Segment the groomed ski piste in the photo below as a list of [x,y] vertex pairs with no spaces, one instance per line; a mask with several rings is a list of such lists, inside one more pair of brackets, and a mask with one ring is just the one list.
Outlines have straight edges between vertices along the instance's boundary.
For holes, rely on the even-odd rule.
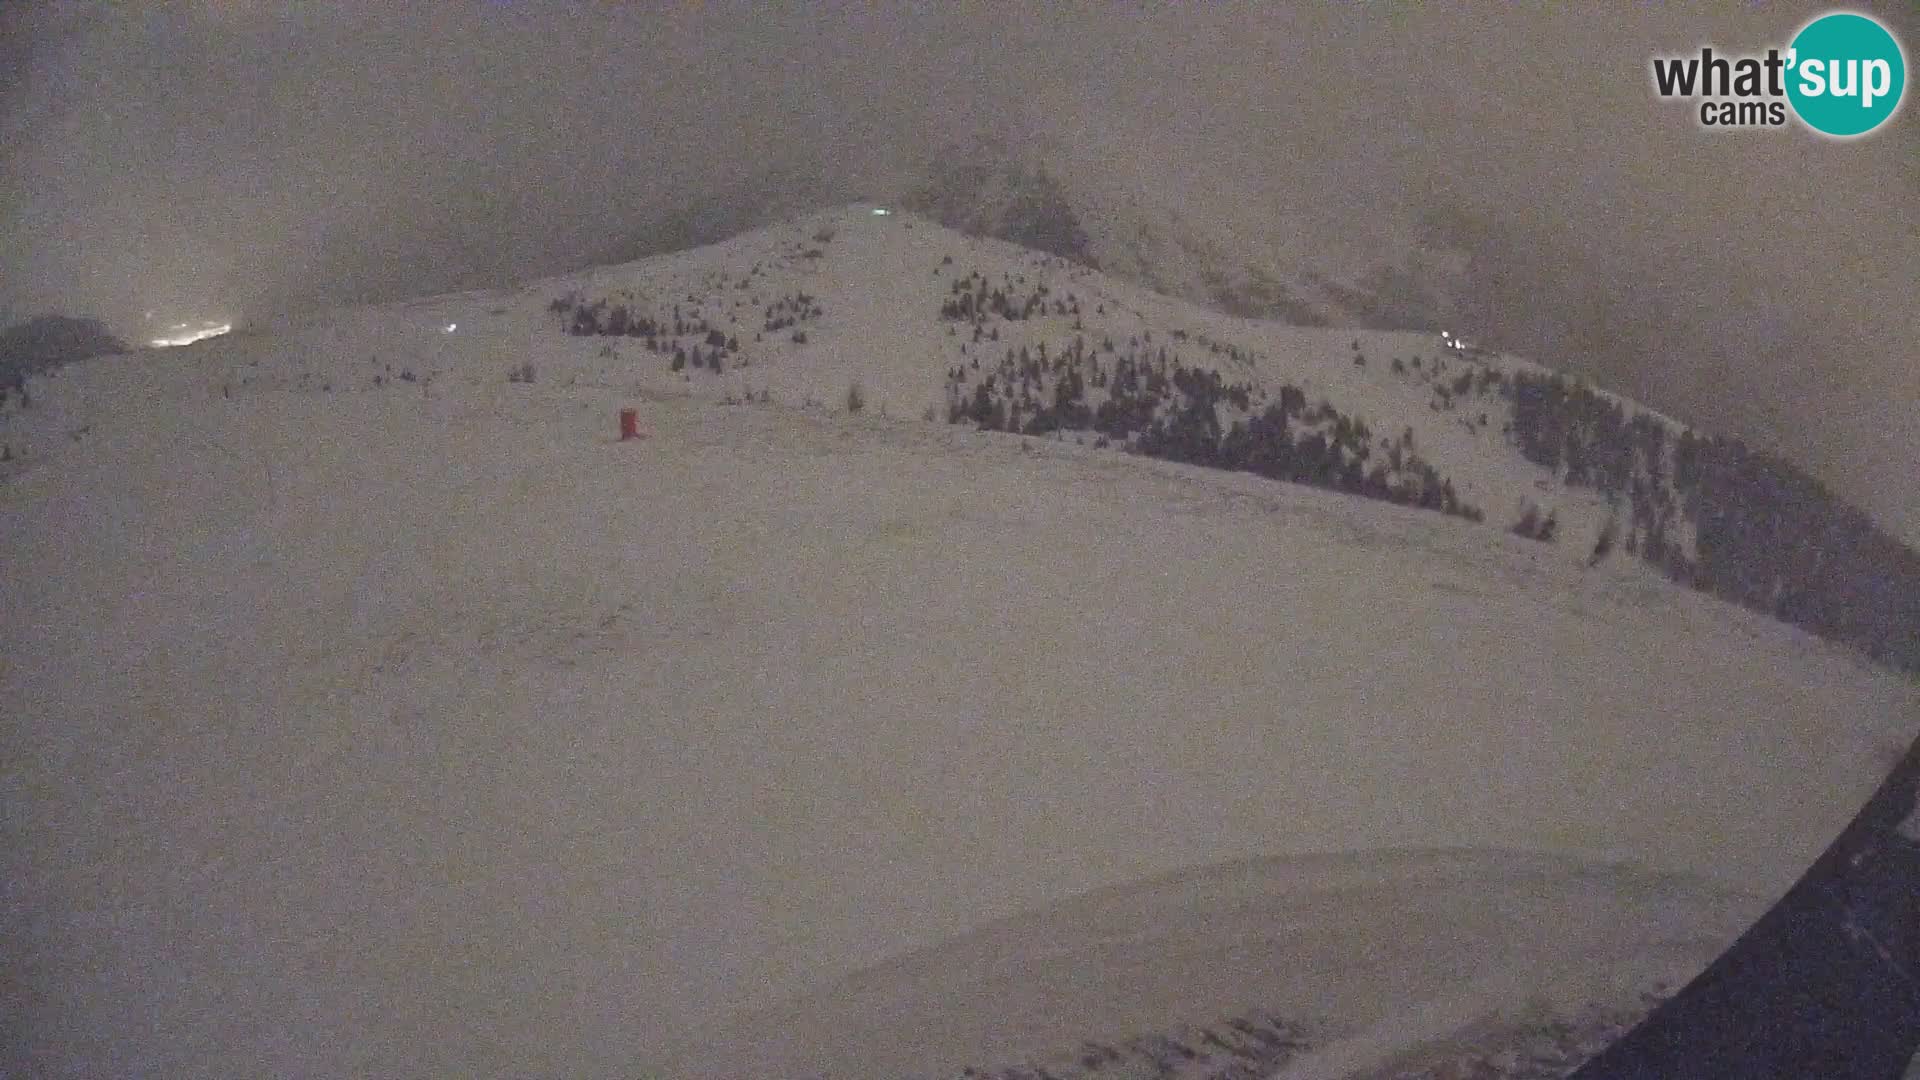
[[[1692,974],[1782,892],[1846,822],[1914,734],[1920,690],[1838,647],[1670,583],[1630,560],[1587,561],[1606,508],[1537,468],[1389,361],[1439,353],[1428,336],[1291,328],[1216,315],[1017,249],[857,206],[682,254],[507,290],[336,312],[173,349],[89,361],[34,380],[0,417],[9,752],[2,763],[11,979],[0,997],[20,1075],[1039,1076],[1396,1076],[1484,1055],[1507,1075],[1543,1075]],[[1098,448],[1090,437],[1026,437],[945,422],[951,370],[972,367],[939,309],[963,274],[1074,294],[1082,323],[1000,325],[996,350],[1081,334],[1182,342],[1191,359],[1268,389],[1284,381],[1418,447],[1485,522]],[[717,374],[625,337],[567,334],[565,305],[632,293],[634,307],[734,339]],[[1557,509],[1565,540],[1542,545],[1504,529],[1521,495]],[[618,409],[637,409],[643,439],[617,440]]]

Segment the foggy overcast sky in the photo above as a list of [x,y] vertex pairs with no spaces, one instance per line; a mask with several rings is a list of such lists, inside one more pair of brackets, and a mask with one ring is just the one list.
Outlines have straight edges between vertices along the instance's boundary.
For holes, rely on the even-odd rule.
[[[671,7],[440,0],[408,5],[201,1],[165,4],[0,4],[0,321],[49,310],[98,314],[127,334],[147,308],[173,316],[261,317],[323,301],[411,295],[538,276],[629,249],[658,214],[778,162],[819,162],[857,186],[981,126],[1007,122],[1056,141],[1065,168],[1093,169],[1199,214],[1282,219],[1329,241],[1402,244],[1424,209],[1478,212],[1490,226],[1481,241],[1513,267],[1498,295],[1506,338],[1543,342],[1541,358],[1801,460],[1911,540],[1920,540],[1920,122],[1913,91],[1890,127],[1862,142],[1832,143],[1800,130],[1706,134],[1682,103],[1654,101],[1646,69],[1650,54],[1778,46],[1823,5],[1646,7],[1607,4],[1552,11],[1457,5],[1343,7],[948,4],[814,4],[771,14],[750,3]],[[1910,4],[1854,5],[1889,22],[1913,55],[1920,31]]]

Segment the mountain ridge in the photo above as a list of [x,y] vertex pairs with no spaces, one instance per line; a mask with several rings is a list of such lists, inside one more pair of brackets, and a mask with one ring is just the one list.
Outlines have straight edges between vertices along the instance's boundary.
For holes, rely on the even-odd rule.
[[[510,312],[514,329],[482,351],[518,350],[535,359],[567,338],[601,340],[594,357],[609,378],[638,363],[645,378],[738,400],[779,393],[786,401],[845,402],[855,390],[881,410],[1033,436],[1061,438],[1322,487],[1453,515],[1553,543],[1562,556],[1596,564],[1618,554],[1672,579],[1858,648],[1880,661],[1920,672],[1920,558],[1801,470],[1734,440],[1704,434],[1642,405],[1534,363],[1434,334],[1280,324],[1198,307],[1059,255],[946,228],[895,208],[862,203],[807,214],[693,250],[551,278],[519,289],[424,299],[344,311],[345,322],[447,310],[428,354],[455,354]],[[432,375],[376,360],[378,367],[306,376],[303,386],[404,381]],[[1043,203],[1027,216],[1072,243],[1080,243]],[[229,371],[226,393],[252,385],[250,373]]]

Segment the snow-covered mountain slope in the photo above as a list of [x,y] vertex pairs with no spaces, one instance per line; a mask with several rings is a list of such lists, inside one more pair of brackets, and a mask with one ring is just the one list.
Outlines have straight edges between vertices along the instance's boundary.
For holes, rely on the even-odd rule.
[[[1724,936],[1739,932],[1750,900],[1691,879],[1500,851],[1386,851],[1239,862],[1102,891],[1005,921],[850,977],[834,986],[711,1032],[667,1071],[692,1076],[905,1076],[993,1078],[1151,1076],[1182,1078],[1398,1076],[1493,1042],[1495,1051],[1561,1051],[1560,1039],[1634,1015],[1712,958]],[[1405,952],[1382,944],[1418,941]]]
[[[878,410],[955,419],[954,404],[972,404],[984,383],[1003,412],[995,426],[1100,441],[1133,444],[1151,418],[1169,420],[1196,397],[1175,383],[1183,370],[1220,379],[1221,394],[1243,386],[1247,396],[1215,409],[1221,426],[1284,403],[1289,429],[1300,442],[1319,431],[1332,443],[1321,462],[1301,465],[1296,476],[1338,486],[1348,470],[1385,467],[1380,483],[1411,503],[1449,479],[1462,510],[1475,506],[1505,526],[1533,500],[1556,512],[1569,551],[1584,559],[1608,516],[1600,498],[1564,489],[1550,470],[1527,464],[1501,431],[1510,371],[1547,372],[1508,358],[1460,356],[1438,335],[1308,330],[1221,315],[1034,251],[960,235],[913,218],[855,207],[811,216],[681,256],[646,261],[551,285],[557,323],[592,336],[623,338],[622,354],[640,353],[648,378],[661,374],[645,357],[687,353],[683,384],[738,396],[762,391],[787,401],[841,402],[856,381]],[[1102,402],[1121,399],[1110,381],[1124,363],[1132,372],[1130,416],[1104,425],[1093,414]],[[1069,375],[1084,415],[1045,415]],[[1423,474],[1420,462],[1453,466]],[[1462,375],[1479,380],[1456,393]],[[719,378],[710,359],[720,351]]]
[[1557,543],[1569,558],[1600,561],[1619,549],[1664,574],[1859,648],[1880,659],[1920,672],[1920,559],[1799,470],[1528,362],[1491,354],[1442,335],[1327,331],[1223,316],[1029,250],[966,238],[899,215],[875,216],[858,207],[825,213],[683,256],[614,270],[569,289],[549,306],[563,325],[582,335],[640,340],[643,351],[669,357],[688,384],[724,383],[734,395],[753,392],[748,367],[762,370],[760,386],[825,401],[844,398],[858,380],[884,404],[920,408],[929,367],[936,361],[947,376],[933,415],[990,428],[1115,444],[1164,458],[1237,469],[1469,517]]
[[[1513,487],[1553,501],[1569,535],[1595,522],[1554,480],[1391,359],[1433,358],[1438,343],[1386,334],[1352,338],[1213,315],[1021,250],[862,210],[826,215],[698,251],[508,291],[370,308],[37,375],[0,417],[5,699],[13,722],[0,790],[14,839],[1,865],[18,974],[0,998],[29,1075],[620,1074],[721,1033],[734,1010],[757,1011],[988,924],[1104,888],[1233,859],[1484,845],[1632,862],[1723,882],[1748,914],[1782,890],[1848,817],[1913,730],[1920,690],[1840,649],[1622,562],[1516,537],[1498,527]],[[1023,438],[944,423],[952,367],[972,396],[1006,348],[1146,337],[1274,403],[1288,383],[1385,433],[1401,427],[1485,522],[1095,446],[1098,437]],[[968,322],[940,316],[968,275],[1000,280],[1010,299],[1071,294],[1082,314]],[[1381,916],[1381,951],[1414,957],[1481,905],[1459,888],[1434,920]],[[618,305],[655,323],[655,340],[565,333],[584,308],[597,329]],[[1194,1013],[1170,1010],[1156,1032],[1221,1019],[1207,964],[1192,965]],[[616,441],[618,409],[637,408],[644,439]],[[1296,409],[1295,431],[1338,428]]]
[[[1697,555],[1686,498],[1674,482],[1683,427],[1603,392],[1569,385],[1543,368],[1426,334],[1319,330],[1224,316],[1027,249],[959,235],[907,216],[857,206],[816,214],[707,248],[542,283],[519,293],[442,297],[321,319],[292,337],[287,364],[268,364],[236,340],[200,352],[199,370],[225,363],[223,394],[263,386],[367,388],[454,371],[454,362],[485,357],[509,371],[523,362],[562,364],[568,378],[644,379],[650,386],[842,403],[856,382],[877,409],[1144,450],[1156,456],[1238,469],[1512,525],[1535,513],[1569,559],[1588,559],[1605,532],[1662,567]],[[331,338],[367,318],[377,327],[347,330],[384,342],[347,361]],[[1550,390],[1558,411],[1518,432],[1524,402]],[[1568,390],[1616,417],[1563,416]],[[590,357],[553,339],[556,328],[599,339]],[[1642,420],[1650,445],[1614,446],[1605,440]],[[1576,425],[1590,442],[1583,465],[1560,443]],[[10,425],[29,445],[46,431]],[[1612,431],[1585,434],[1611,418]]]

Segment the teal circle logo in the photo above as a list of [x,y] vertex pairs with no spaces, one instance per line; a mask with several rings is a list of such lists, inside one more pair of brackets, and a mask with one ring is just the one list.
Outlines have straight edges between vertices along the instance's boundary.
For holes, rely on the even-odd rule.
[[1794,110],[1804,122],[1819,132],[1836,137],[1853,137],[1872,131],[1892,116],[1904,95],[1906,67],[1903,51],[1891,33],[1870,17],[1843,12],[1821,16],[1805,26],[1794,39],[1789,50],[1787,95]]

